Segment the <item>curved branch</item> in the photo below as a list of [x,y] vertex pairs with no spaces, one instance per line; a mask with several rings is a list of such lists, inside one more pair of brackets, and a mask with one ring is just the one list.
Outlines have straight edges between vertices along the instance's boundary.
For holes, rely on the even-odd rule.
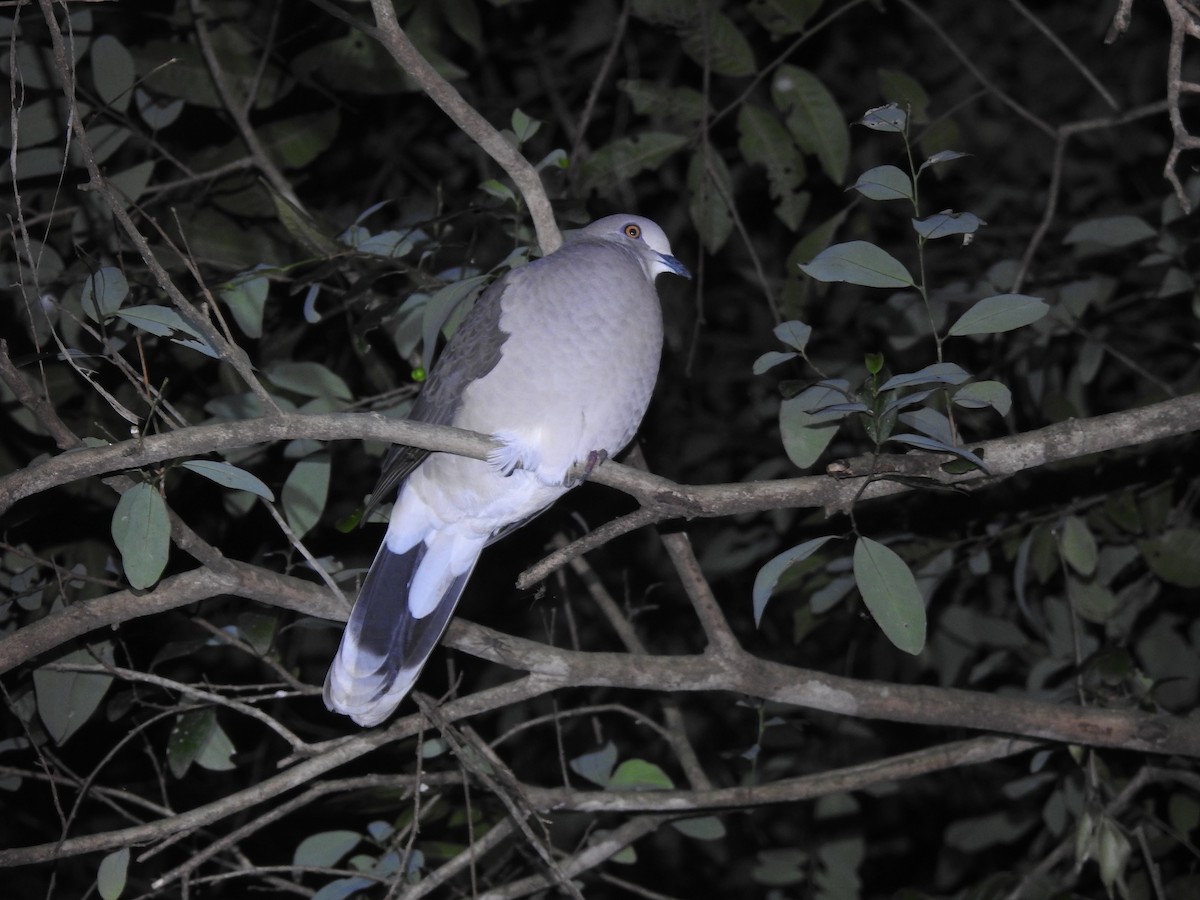
[[[73,480],[160,463],[171,459],[303,437],[319,440],[371,439],[484,459],[494,444],[489,437],[449,427],[385,418],[377,414],[339,413],[319,415],[289,414],[190,427],[163,434],[63,454],[0,478],[0,514],[19,500]],[[1200,431],[1200,392],[1126,411],[1067,421],[1010,437],[967,443],[985,458],[990,471],[950,475],[940,469],[949,457],[924,453],[884,456],[874,469],[894,463],[907,482],[874,480],[861,493],[863,500],[910,492],[912,478],[943,486],[971,487],[1053,463]],[[823,475],[745,483],[687,486],[607,460],[595,469],[588,480],[622,490],[658,512],[660,517],[716,517],[781,508],[825,508],[827,514],[847,510],[859,494],[867,474],[858,472],[852,462],[838,466],[839,477]]]
[[553,215],[553,210],[538,172],[512,144],[465,100],[459,92],[421,55],[397,21],[392,0],[370,0],[378,28],[368,30],[368,34],[380,42],[398,64],[452,120],[466,135],[472,139],[508,174],[522,194],[534,223],[542,253],[547,256],[563,243]]

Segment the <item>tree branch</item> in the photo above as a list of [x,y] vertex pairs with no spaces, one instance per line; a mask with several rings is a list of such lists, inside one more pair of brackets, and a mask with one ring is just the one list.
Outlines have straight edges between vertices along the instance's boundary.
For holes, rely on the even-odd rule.
[[[64,454],[0,478],[0,514],[19,500],[74,480],[159,463],[172,459],[303,437],[319,440],[372,439],[483,459],[494,444],[489,437],[449,427],[385,418],[377,414],[334,414],[316,415],[291,414],[202,425]],[[972,487],[1038,467],[1200,431],[1200,392],[1130,410],[1083,419],[1074,419],[1022,434],[986,441],[970,441],[967,446],[982,452],[990,471],[949,475],[940,468],[950,457],[923,453],[882,458],[903,461],[905,479],[924,478],[932,485]],[[864,475],[855,473],[853,465],[841,467],[853,475],[843,478],[820,475],[746,483],[688,486],[606,460],[588,479],[626,492],[660,513],[660,517],[716,517],[781,508],[823,507],[830,514],[848,509],[860,492]],[[910,482],[876,480],[862,491],[863,500],[910,492]]]
[[451,119],[464,133],[478,144],[511,178],[523,197],[533,220],[542,254],[547,255],[557,249],[562,242],[550,202],[538,172],[510,142],[466,101],[458,91],[421,55],[397,21],[392,0],[370,0],[378,28],[365,31],[381,43],[397,63]]

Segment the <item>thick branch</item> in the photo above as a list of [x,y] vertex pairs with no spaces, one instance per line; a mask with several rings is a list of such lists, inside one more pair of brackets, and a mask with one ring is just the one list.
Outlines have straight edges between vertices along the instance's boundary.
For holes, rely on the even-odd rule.
[[[319,440],[371,439],[454,453],[482,460],[494,444],[485,436],[444,426],[387,419],[377,414],[346,414],[314,415],[290,414],[197,426],[102,447],[63,454],[0,479],[0,514],[19,500],[76,479],[160,463],[172,459],[303,437]],[[991,479],[1008,477],[1033,468],[1200,430],[1200,394],[1192,394],[1143,407],[1089,418],[1072,420],[1011,437],[968,443],[969,447],[982,451]],[[737,484],[688,486],[608,461],[595,469],[589,480],[623,490],[666,516],[715,517],[780,508],[825,508],[828,513],[847,509],[859,494],[863,476],[837,478],[824,475]],[[923,478],[940,485],[971,486],[990,480],[981,472],[950,476],[939,468],[948,458],[925,453],[893,457],[903,461],[906,479]],[[910,485],[896,481],[875,481],[861,494],[865,500],[911,491]]]
[[417,50],[397,21],[392,0],[370,0],[378,28],[368,32],[385,47],[401,68],[417,82],[428,95],[466,135],[476,142],[509,176],[521,192],[534,223],[542,253],[546,255],[557,249],[562,243],[550,203],[538,172],[511,143],[465,100],[462,96]]

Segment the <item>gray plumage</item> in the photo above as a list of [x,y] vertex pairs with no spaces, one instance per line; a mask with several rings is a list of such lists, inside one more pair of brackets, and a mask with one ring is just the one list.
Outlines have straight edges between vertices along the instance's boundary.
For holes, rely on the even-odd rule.
[[485,462],[405,447],[392,448],[369,506],[399,490],[386,535],[366,578],[325,683],[325,705],[367,727],[387,719],[407,694],[444,631],[482,549],[531,518],[572,487],[567,474],[577,462],[589,466],[620,451],[632,438],[646,409],[657,375],[662,342],[662,315],[653,280],[663,271],[690,277],[657,224],[638,216],[605,217],[570,235],[557,252],[506,274],[481,295],[437,362],[410,415],[414,420],[451,425],[491,435],[502,444]]

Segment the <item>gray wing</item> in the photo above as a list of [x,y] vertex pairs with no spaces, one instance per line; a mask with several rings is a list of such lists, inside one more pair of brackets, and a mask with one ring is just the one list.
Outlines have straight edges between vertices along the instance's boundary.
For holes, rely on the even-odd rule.
[[[444,425],[451,425],[461,405],[463,393],[468,385],[489,373],[499,361],[503,344],[508,336],[500,327],[501,305],[508,277],[502,277],[483,292],[448,343],[433,368],[409,415],[409,420]],[[406,445],[394,445],[385,457],[378,482],[367,500],[359,522],[365,522],[372,510],[382,502],[391,500],[405,478],[428,456],[430,451]]]

